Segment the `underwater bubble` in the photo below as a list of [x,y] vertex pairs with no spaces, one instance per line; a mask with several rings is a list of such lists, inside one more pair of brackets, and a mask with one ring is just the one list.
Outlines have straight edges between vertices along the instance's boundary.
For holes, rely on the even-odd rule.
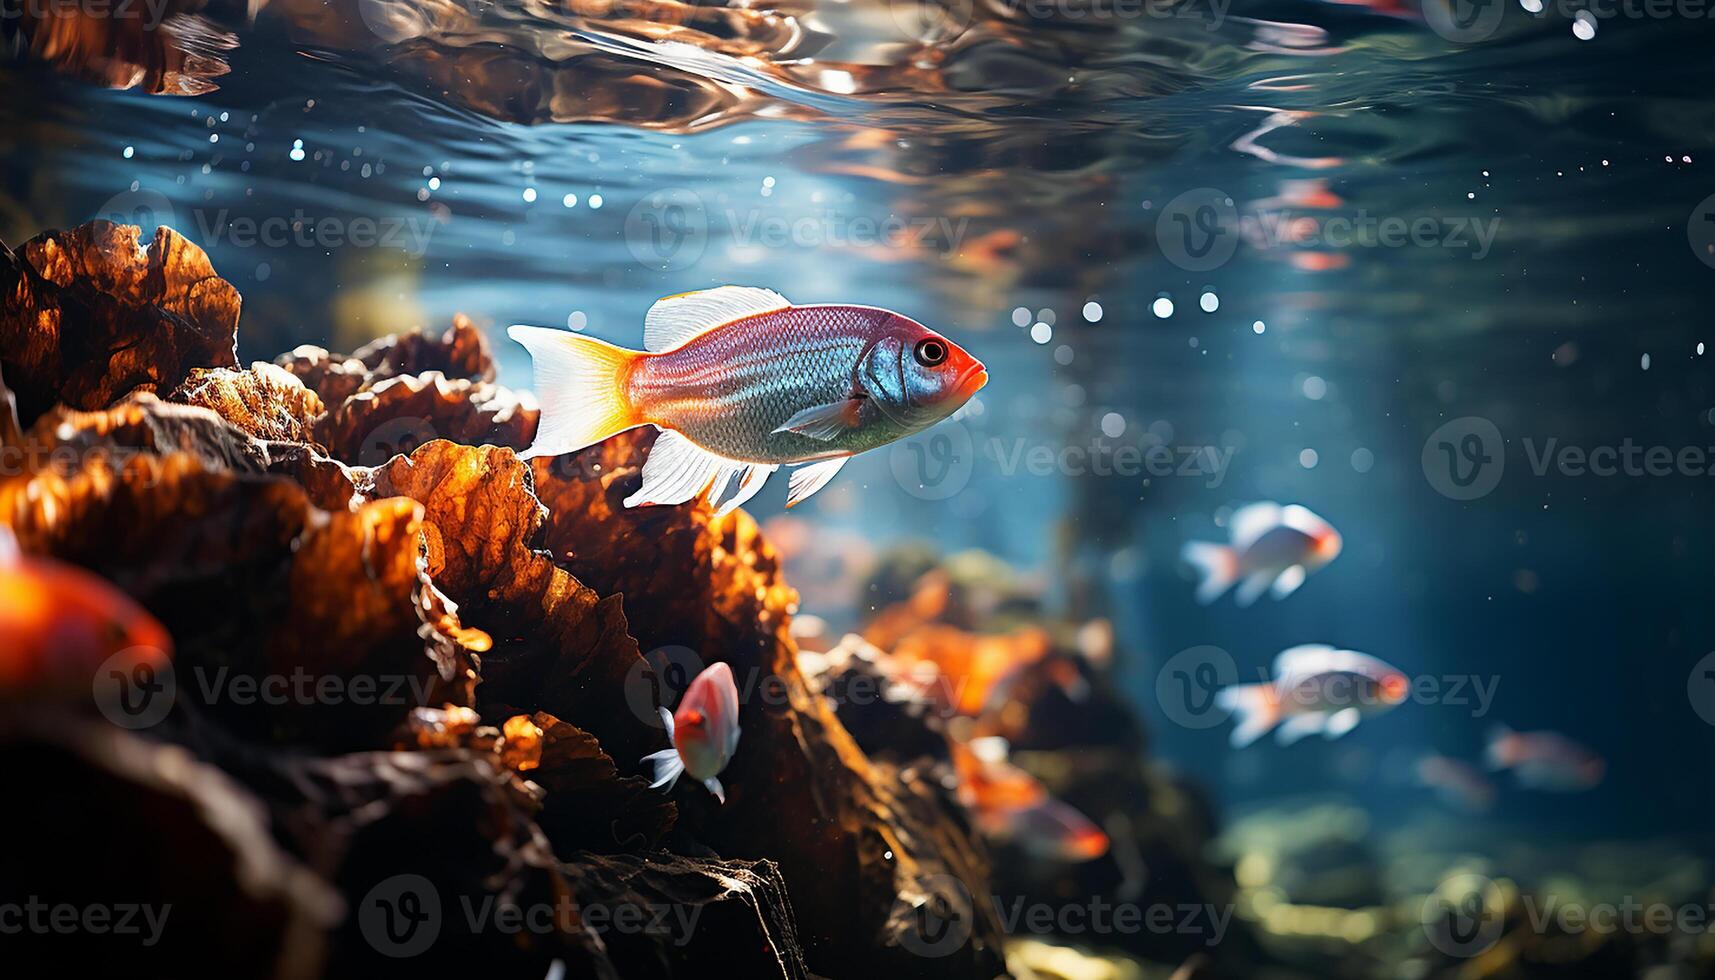
[[1264,321],[1258,320],[1252,323],[1252,332],[1258,335],[1265,333],[1266,325]]
[[1056,325],[1057,317],[1053,310],[1044,308],[1037,311],[1035,319],[1050,326]]
[[590,194],[588,201],[588,206],[592,209],[599,209],[603,206],[604,200],[601,194]]
[[531,187],[526,187],[522,193],[522,198],[525,203],[533,203],[537,198],[537,192],[535,188]]
[[1202,311],[1206,313],[1211,313],[1216,312],[1219,308],[1220,303],[1218,295],[1212,290],[1206,290],[1199,296],[1199,306]]
[[255,278],[257,282],[266,282],[271,276],[271,265],[265,261],[257,265],[255,272]]
[[1520,0],[1520,6],[1526,11],[1530,13],[1541,13],[1544,9],[1543,0]]
[[1573,35],[1581,40],[1592,40],[1596,33],[1596,19],[1588,10],[1578,10],[1572,28]]
[[586,328],[588,321],[587,315],[582,311],[574,311],[567,317],[567,324],[570,329],[576,331],[581,331]]
[[1173,425],[1165,420],[1159,420],[1148,426],[1148,432],[1161,444],[1168,444],[1173,440],[1175,432]]
[[508,246],[514,245],[516,241],[516,237],[515,232],[509,228],[502,232],[501,240],[503,245]]
[[428,189],[432,191],[437,190],[441,187],[441,181],[439,177],[431,177],[428,182]]
[[1085,388],[1075,383],[1066,386],[1062,392],[1063,399],[1068,406],[1077,407],[1083,405],[1086,399]]
[[1313,400],[1321,400],[1327,393],[1327,385],[1324,379],[1317,376],[1311,375],[1304,378],[1301,384],[1301,389],[1306,398]]
[[1704,354],[1705,350],[1705,346],[1703,342],[1699,342],[1696,346],[1696,354],[1700,356]]
[[1648,353],[1644,353],[1641,357],[1640,362],[1641,369],[1645,371],[1649,371],[1651,364],[1651,358]]
[[305,160],[305,151],[300,144],[293,147],[289,153],[289,158],[296,163]]
[[1014,325],[1020,327],[1025,327],[1030,325],[1033,319],[1030,311],[1024,307],[1018,307],[1013,310],[1011,316],[1011,320]]
[[1055,351],[1053,356],[1056,363],[1063,366],[1071,364],[1074,359],[1074,353],[1072,348],[1067,345],[1060,345]]
[[134,147],[128,145],[123,150],[122,154],[125,159],[129,159],[133,158],[135,152]]
[[1082,315],[1087,322],[1094,323],[1098,322],[1102,319],[1104,311],[1101,305],[1092,299],[1083,304]]
[[575,208],[578,202],[578,198],[576,194],[572,193],[568,193],[562,197],[562,203],[565,208]]
[[1151,308],[1154,315],[1161,319],[1165,319],[1171,317],[1174,311],[1174,304],[1170,297],[1163,295],[1157,298],[1152,304]]
[[1357,473],[1367,473],[1372,469],[1375,461],[1374,453],[1369,449],[1360,447],[1352,452],[1351,459],[1351,466]]
[[1032,340],[1038,344],[1047,344],[1052,338],[1052,329],[1050,325],[1045,322],[1038,322],[1032,326],[1030,334]]
[[1109,412],[1104,415],[1100,421],[1100,427],[1103,434],[1110,438],[1117,438],[1124,433],[1126,426],[1125,418],[1117,412]]
[[1313,469],[1319,463],[1319,455],[1314,449],[1306,448],[1299,453],[1298,459],[1301,466],[1306,469]]

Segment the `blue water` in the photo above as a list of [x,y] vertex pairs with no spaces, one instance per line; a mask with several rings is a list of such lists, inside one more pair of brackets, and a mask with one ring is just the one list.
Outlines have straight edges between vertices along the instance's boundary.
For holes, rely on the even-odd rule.
[[[947,332],[986,361],[994,382],[955,422],[911,445],[862,457],[800,513],[832,547],[926,539],[945,551],[985,548],[1037,576],[1049,608],[1115,619],[1123,683],[1147,719],[1156,754],[1203,781],[1229,806],[1338,793],[1393,821],[1439,805],[1408,774],[1424,750],[1476,760],[1491,723],[1572,734],[1608,759],[1604,783],[1573,797],[1526,792],[1502,780],[1498,806],[1472,832],[1557,834],[1583,840],[1705,834],[1712,803],[1715,681],[1701,688],[1691,668],[1715,647],[1709,475],[1536,476],[1529,453],[1543,445],[1715,447],[1710,315],[1715,275],[1694,250],[1715,161],[1705,22],[1607,20],[1581,41],[1566,18],[1507,7],[1503,29],[1476,45],[1449,42],[1416,17],[1330,3],[1239,3],[1223,18],[1153,19],[1099,31],[1069,23],[988,23],[944,45],[908,49],[884,7],[832,6],[801,33],[758,33],[754,58],[630,53],[636,25],[485,7],[457,38],[419,38],[391,47],[357,31],[332,39],[292,5],[265,13],[213,93],[184,99],[105,91],[21,65],[6,66],[0,236],[9,242],[95,216],[166,220],[200,243],[244,296],[241,356],[262,360],[301,342],[350,349],[377,335],[470,313],[496,337],[505,383],[529,385],[524,351],[499,339],[510,322],[567,325],[636,346],[643,312],[656,297],[733,281],[775,287],[795,301],[885,304]],[[1162,668],[1178,651],[1213,644],[1250,680],[1285,646],[1323,641],[1379,655],[1411,675],[1494,684],[1493,704],[1409,703],[1339,741],[1229,749],[1226,725],[1185,726],[1157,696]],[[1341,530],[1345,552],[1286,601],[1198,607],[1176,558],[1186,540],[1224,540],[1217,514],[1259,498],[1306,504]],[[1490,420],[1505,439],[1506,470],[1492,493],[1464,502],[1438,492],[1422,458],[1432,431],[1466,416]],[[1254,235],[1219,267],[1188,270],[1162,238],[1179,195],[1207,187],[1230,199]],[[1437,242],[1321,247],[1267,236],[1337,215],[1357,223],[1433,221]],[[1216,475],[1073,472],[1118,446],[1232,454]],[[866,597],[826,589],[828,618],[856,620]],[[594,40],[605,61],[585,72],[556,48]],[[750,507],[763,518],[780,513],[785,482],[777,479]],[[1448,241],[1447,229],[1492,228],[1492,242]],[[846,62],[875,66],[874,92],[852,82]]]

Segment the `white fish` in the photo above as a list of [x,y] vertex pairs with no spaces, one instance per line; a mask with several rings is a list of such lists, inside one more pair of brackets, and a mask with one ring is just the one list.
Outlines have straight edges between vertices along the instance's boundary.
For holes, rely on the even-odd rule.
[[733,756],[739,740],[738,695],[730,667],[724,663],[715,663],[700,673],[687,688],[676,713],[659,708],[672,747],[644,757],[644,761],[652,763],[656,779],[651,788],[672,788],[681,774],[686,773],[699,780],[721,803],[725,802],[724,789],[718,778]]
[[1215,704],[1235,716],[1238,722],[1230,737],[1233,747],[1245,747],[1270,730],[1276,730],[1279,744],[1290,745],[1310,734],[1319,733],[1332,740],[1352,730],[1364,716],[1381,713],[1406,700],[1411,682],[1403,673],[1375,657],[1322,644],[1295,646],[1279,653],[1273,665],[1273,681],[1231,686],[1218,691]]
[[1231,544],[1222,545],[1206,542],[1189,542],[1184,546],[1182,558],[1198,570],[1202,578],[1194,596],[1200,604],[1210,604],[1238,583],[1235,600],[1240,607],[1250,606],[1265,591],[1271,590],[1276,599],[1284,599],[1303,583],[1308,573],[1318,570],[1336,558],[1342,549],[1342,537],[1328,522],[1301,505],[1260,502],[1239,509],[1230,520]]

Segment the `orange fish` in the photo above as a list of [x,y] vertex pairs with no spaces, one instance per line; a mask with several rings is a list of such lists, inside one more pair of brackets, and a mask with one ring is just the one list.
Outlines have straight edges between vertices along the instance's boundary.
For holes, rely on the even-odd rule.
[[1039,781],[1006,760],[1006,742],[997,738],[982,738],[954,745],[955,768],[959,775],[959,799],[972,813],[975,825],[986,836],[1016,844],[1030,854],[1072,863],[1092,860],[1108,853],[1109,838],[1078,810],[1050,796]]
[[129,649],[135,662],[166,665],[172,646],[170,635],[157,620],[111,583],[85,570],[53,559],[23,555],[10,529],[0,525],[0,689],[29,688],[43,683],[88,689],[96,669],[112,655]]

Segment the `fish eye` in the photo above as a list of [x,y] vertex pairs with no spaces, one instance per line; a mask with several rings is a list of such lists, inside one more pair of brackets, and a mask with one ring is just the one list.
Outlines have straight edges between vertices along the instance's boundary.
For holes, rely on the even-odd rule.
[[931,338],[919,341],[914,350],[914,357],[922,366],[933,367],[942,363],[946,360],[948,352],[946,344],[938,339]]

